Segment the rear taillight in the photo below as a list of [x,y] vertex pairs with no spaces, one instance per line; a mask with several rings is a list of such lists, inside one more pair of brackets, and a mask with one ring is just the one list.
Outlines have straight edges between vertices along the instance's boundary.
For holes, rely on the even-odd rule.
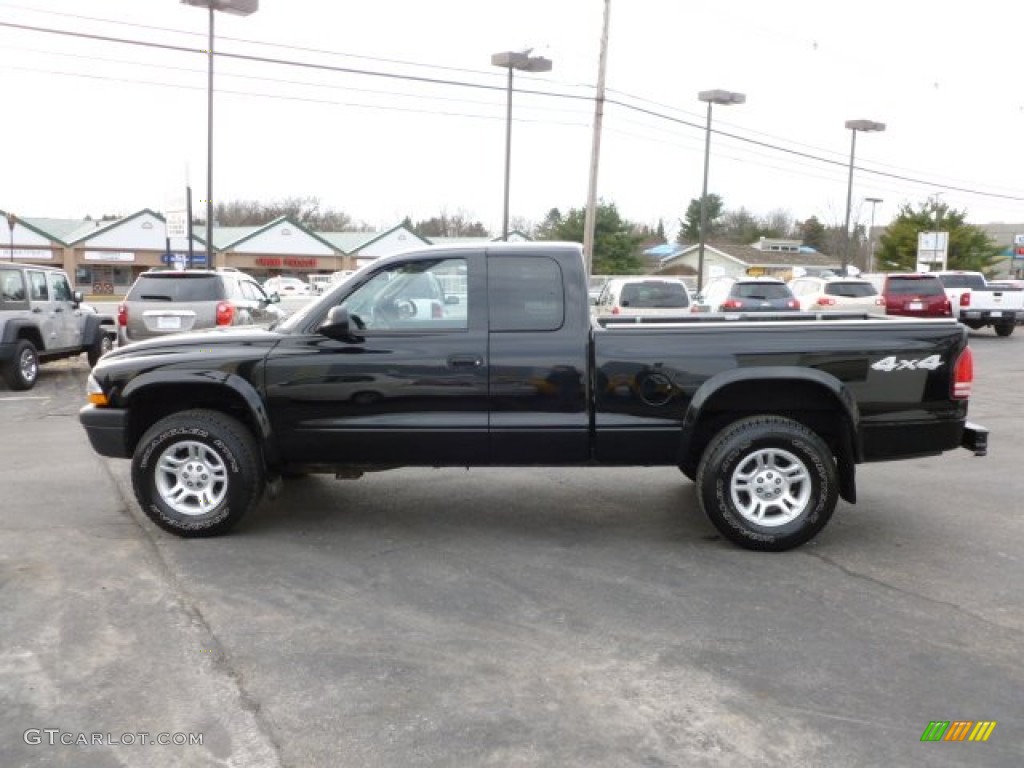
[[126,327],[128,322],[128,310],[125,303],[118,304],[117,315],[117,322],[119,326]]
[[722,303],[721,308],[724,309],[741,309],[743,305],[741,300],[734,299],[728,299]]
[[818,299],[816,303],[820,306],[831,306],[836,304],[836,300],[834,298],[827,296],[823,296]]
[[959,301],[959,307],[969,307],[971,302],[971,292],[965,292],[960,294]]
[[970,347],[965,347],[957,359],[954,370],[954,375],[952,387],[952,395],[953,399],[966,399],[970,397],[974,374],[973,365],[973,355]]
[[[787,307],[794,309],[800,309],[799,301],[792,299],[787,301]],[[833,301],[829,303],[835,303]]]
[[882,307],[886,306],[886,301],[884,297],[880,296],[875,298],[875,304],[878,306],[882,306]]
[[431,315],[432,319],[443,319],[443,312],[442,305],[438,302],[432,302],[431,309]]
[[614,305],[611,311],[611,314],[615,315],[619,315],[621,312],[620,308],[618,305]]
[[219,302],[216,308],[216,326],[226,326],[232,324],[235,312],[235,306],[229,302]]
[[943,303],[944,309],[944,314],[948,316],[952,316],[952,305],[950,299],[946,298]]

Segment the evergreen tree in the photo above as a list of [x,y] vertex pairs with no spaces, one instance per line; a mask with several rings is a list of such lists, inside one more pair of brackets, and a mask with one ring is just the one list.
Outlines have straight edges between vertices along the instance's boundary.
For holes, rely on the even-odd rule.
[[876,254],[876,263],[881,271],[917,271],[918,234],[922,232],[942,231],[949,234],[947,265],[949,269],[980,271],[990,276],[1001,255],[1002,247],[991,238],[979,227],[965,223],[967,210],[955,210],[936,198],[932,198],[914,209],[910,203],[902,205],[897,215],[881,236]]

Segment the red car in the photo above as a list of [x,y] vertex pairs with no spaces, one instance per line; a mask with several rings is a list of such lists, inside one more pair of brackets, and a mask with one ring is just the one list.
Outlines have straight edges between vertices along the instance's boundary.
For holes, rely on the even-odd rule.
[[885,300],[887,314],[894,315],[929,318],[944,317],[952,317],[952,308],[942,283],[937,275],[926,273],[889,273],[884,275],[884,280],[881,292]]

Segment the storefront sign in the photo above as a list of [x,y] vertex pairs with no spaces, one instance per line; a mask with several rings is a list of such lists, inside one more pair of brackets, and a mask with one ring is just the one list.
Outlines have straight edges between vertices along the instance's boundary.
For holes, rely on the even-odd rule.
[[313,269],[317,268],[317,258],[283,257],[261,257],[254,259],[257,266],[273,268],[289,267],[296,268],[306,268]]
[[[173,253],[163,253],[160,260],[165,264],[171,265],[178,269],[185,269],[188,262],[188,253],[175,252]],[[205,267],[207,263],[206,253],[193,253],[191,262],[193,267]]]
[[88,250],[84,252],[84,260],[91,261],[107,261],[134,262],[137,255],[133,252],[122,252],[92,251]]
[[13,251],[13,256],[10,247],[0,248],[0,261],[22,261],[53,260],[53,255],[52,251],[45,249],[36,250],[19,248],[15,247]]

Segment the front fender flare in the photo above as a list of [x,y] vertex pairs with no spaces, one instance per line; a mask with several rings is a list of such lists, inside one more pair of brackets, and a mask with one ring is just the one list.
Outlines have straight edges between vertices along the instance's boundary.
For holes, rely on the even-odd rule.
[[120,398],[129,410],[132,399],[141,395],[149,388],[156,386],[164,387],[170,385],[186,388],[190,386],[208,387],[212,385],[229,389],[244,405],[250,422],[256,429],[255,436],[267,457],[273,459],[276,455],[273,431],[265,403],[256,388],[245,378],[236,374],[213,370],[169,370],[157,369],[138,375],[127,384],[120,394]]

